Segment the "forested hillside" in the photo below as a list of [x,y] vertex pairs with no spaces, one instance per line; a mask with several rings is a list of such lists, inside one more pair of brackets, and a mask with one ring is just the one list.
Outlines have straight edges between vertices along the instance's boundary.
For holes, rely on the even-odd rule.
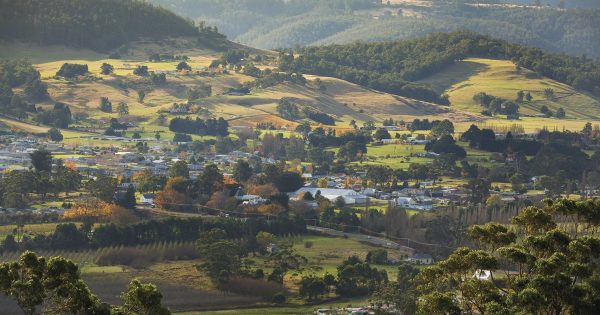
[[[543,0],[539,2],[543,5],[558,6],[562,3],[564,4],[565,8],[600,8],[600,3],[596,0]],[[515,4],[526,5],[531,5],[536,1],[528,0],[495,0],[499,3]],[[484,2],[483,0],[478,2]]]
[[[565,1],[567,10],[559,9],[559,1],[541,1],[541,7],[531,6],[535,1],[490,0],[458,1],[390,1],[390,5],[385,1],[357,0],[239,0],[235,1],[209,0],[188,1],[184,0],[150,0],[154,3],[193,19],[205,21],[210,25],[215,25],[233,41],[260,48],[276,48],[323,44],[389,40],[420,37],[433,32],[451,32],[459,30],[469,30],[513,42],[530,45],[557,52],[564,52],[576,55],[600,56],[600,11],[588,9],[600,7],[599,1]],[[503,4],[527,4],[527,6],[512,6]]]
[[432,34],[420,39],[380,43],[360,43],[345,45],[335,45],[303,48],[298,52],[299,56],[295,58],[290,54],[282,54],[280,61],[280,70],[292,71],[336,77],[379,90],[400,95],[444,104],[446,99],[438,96],[428,87],[410,83],[438,72],[459,60],[469,57],[478,57],[513,60],[518,66],[533,70],[539,74],[600,96],[600,63],[588,59],[555,54],[546,53],[539,49],[516,44],[512,44],[485,36],[467,32],[457,32],[448,34],[440,33]]
[[60,44],[103,51],[115,48],[129,41],[141,38],[157,38],[167,36],[187,36],[212,37],[216,40],[223,40],[222,36],[210,28],[203,27],[197,28],[192,21],[186,20],[167,10],[136,0],[2,0],[0,4],[0,39],[12,40],[31,41],[43,44]]

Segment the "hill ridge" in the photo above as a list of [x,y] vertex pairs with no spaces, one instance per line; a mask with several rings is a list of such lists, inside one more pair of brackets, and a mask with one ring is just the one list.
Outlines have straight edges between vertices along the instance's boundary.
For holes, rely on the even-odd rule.
[[194,36],[201,42],[218,45],[216,44],[225,40],[225,36],[218,33],[215,28],[208,27],[201,23],[197,26],[191,21],[178,16],[172,12],[144,1],[129,0],[19,0],[17,1],[0,1],[0,39],[28,41],[44,44],[61,44],[74,47],[87,48],[99,51],[106,51],[117,48],[130,41],[142,38],[158,38],[172,36]]

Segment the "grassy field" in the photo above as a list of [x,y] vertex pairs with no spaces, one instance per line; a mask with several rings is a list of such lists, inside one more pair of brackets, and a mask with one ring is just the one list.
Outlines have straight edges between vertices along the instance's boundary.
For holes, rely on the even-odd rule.
[[317,305],[303,306],[305,305],[292,305],[272,307],[249,308],[215,311],[189,312],[183,312],[179,313],[175,312],[175,314],[182,315],[231,315],[235,314],[258,315],[280,314],[281,315],[304,314],[314,314],[314,311],[321,308],[332,308],[355,307],[361,307],[369,304],[368,300],[364,298],[357,298],[353,299],[340,299],[333,302],[329,302]]
[[[515,100],[518,91],[532,92],[533,100],[522,104],[519,111],[525,114],[539,114],[540,107],[545,105],[554,112],[560,107],[564,108],[569,119],[592,120],[600,120],[600,101],[583,93],[577,91],[569,86],[538,75],[531,71],[525,69],[517,70],[512,61],[468,58],[422,81],[433,86],[439,93],[448,93],[453,108],[478,113],[482,111],[481,107],[472,100],[473,96],[479,92],[483,92],[510,100]],[[553,88],[556,97],[552,100],[546,99],[543,92],[546,88]],[[535,121],[539,123],[544,121]]]
[[[29,224],[25,225],[23,229],[23,233],[28,234],[49,234],[55,231],[56,226],[59,223],[44,223],[40,224]],[[18,227],[15,225],[2,225],[0,228],[0,239],[4,239],[8,234],[14,234],[13,231]]]
[[414,145],[400,144],[377,145],[367,145],[367,153],[366,160],[361,162],[352,162],[352,164],[359,165],[373,165],[386,166],[395,169],[400,169],[404,170],[408,169],[411,163],[423,164],[432,162],[432,158],[419,157],[418,154],[425,152],[424,145]]
[[[364,259],[369,251],[378,248],[372,245],[360,242],[350,239],[310,235],[299,238],[288,239],[293,242],[294,248],[297,253],[307,258],[309,266],[317,266],[318,268],[309,268],[303,272],[309,274],[313,273],[318,275],[322,275],[326,273],[337,274],[336,267],[349,257],[355,255]],[[397,267],[385,265],[374,265],[375,268],[386,270],[390,279],[395,279],[397,274]],[[389,257],[397,258],[401,258],[403,253],[397,250],[388,249]],[[289,286],[294,287],[298,276],[289,275],[285,282]],[[255,259],[259,266],[265,262],[260,257]],[[309,248],[304,245],[308,242],[313,243]],[[267,267],[263,269],[269,270]]]
[[567,130],[574,131],[578,131],[582,130],[586,123],[589,122],[599,125],[600,121],[583,119],[558,119],[534,117],[521,117],[520,119],[515,121],[497,118],[479,122],[461,122],[455,123],[455,128],[457,132],[465,132],[473,123],[481,128],[492,129],[501,132],[508,130],[514,126],[521,127],[526,132],[535,132],[545,129],[551,131],[562,131]]

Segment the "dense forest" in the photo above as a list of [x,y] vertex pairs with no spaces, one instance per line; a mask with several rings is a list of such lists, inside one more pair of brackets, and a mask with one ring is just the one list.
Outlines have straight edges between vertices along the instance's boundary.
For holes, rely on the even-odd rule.
[[[430,5],[422,6],[411,4],[386,5],[387,1],[353,0],[289,0],[239,0],[235,1],[207,0],[190,1],[182,0],[150,0],[155,3],[184,16],[216,26],[232,40],[255,47],[268,48],[280,48],[309,45],[389,40],[418,37],[434,32],[451,32],[459,30],[469,30],[514,42],[534,46],[553,51],[578,55],[599,56],[600,36],[600,11],[588,8],[600,8],[597,0],[575,0],[565,1],[566,11],[558,8],[559,0],[541,0],[542,7],[532,7],[534,0],[496,0],[458,1],[432,1]],[[502,4],[525,4],[529,7],[512,7],[497,5],[490,6],[476,5],[481,3]]]
[[222,38],[212,28],[204,27],[197,28],[193,22],[180,17],[169,11],[141,1],[133,0],[9,0],[0,2],[0,39],[32,41],[44,44],[62,44],[71,46],[88,48],[100,51],[104,51],[115,48],[129,41],[141,38],[157,38],[167,36],[190,36]]
[[539,49],[516,44],[510,44],[504,41],[468,32],[457,32],[448,34],[440,33],[432,34],[420,39],[378,43],[358,43],[346,45],[335,45],[303,48],[298,51],[299,56],[295,57],[288,53],[281,53],[280,60],[281,71],[308,73],[335,77],[375,89],[404,96],[447,105],[447,99],[443,96],[439,97],[428,87],[411,83],[435,73],[459,60],[469,57],[480,57],[513,60],[518,66],[533,70],[539,74],[600,96],[600,63],[586,58],[546,53]]

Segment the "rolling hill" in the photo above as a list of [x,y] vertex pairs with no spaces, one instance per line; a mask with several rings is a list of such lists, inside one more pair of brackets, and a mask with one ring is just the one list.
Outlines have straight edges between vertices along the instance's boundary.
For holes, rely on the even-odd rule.
[[[110,119],[120,117],[115,108],[121,103],[127,104],[128,114],[121,118],[132,124],[143,137],[153,137],[156,131],[162,133],[165,139],[171,139],[173,134],[168,127],[168,120],[174,117],[223,117],[233,126],[253,126],[270,123],[279,128],[292,129],[304,120],[317,127],[320,123],[306,118],[301,121],[283,119],[276,106],[284,98],[298,105],[301,109],[328,115],[335,120],[335,129],[349,130],[351,121],[362,123],[369,121],[381,122],[386,119],[410,121],[414,119],[451,119],[460,131],[472,123],[513,124],[481,115],[481,110],[472,99],[474,94],[484,92],[507,99],[513,99],[520,90],[532,93],[533,101],[521,104],[521,113],[534,117],[544,105],[554,112],[561,107],[566,109],[568,119],[578,124],[588,120],[598,120],[600,116],[599,101],[591,94],[598,92],[598,63],[585,58],[572,58],[467,32],[429,35],[420,39],[391,42],[309,47],[297,51],[295,58],[283,53],[277,61],[275,52],[255,49],[226,41],[215,29],[202,26],[197,28],[189,22],[163,9],[135,1],[122,2],[123,7],[108,8],[112,0],[103,0],[94,4],[89,0],[50,0],[54,5],[63,4],[64,14],[48,25],[55,35],[66,39],[48,43],[42,38],[28,37],[28,33],[40,33],[31,17],[19,22],[23,30],[10,35],[23,41],[0,42],[0,58],[26,58],[33,62],[48,90],[49,98],[35,101],[37,108],[51,109],[57,101],[68,105],[73,116],[75,129],[64,133],[72,138],[102,133],[110,124]],[[107,46],[94,46],[96,42],[73,42],[84,35],[93,35],[95,27],[102,27],[109,17],[99,18],[97,26],[67,32],[64,26],[81,16],[83,9],[98,13],[106,11],[117,21],[108,29],[131,27],[130,32],[119,40],[120,59],[109,59],[97,50],[114,46],[116,42],[100,40]],[[258,78],[245,73],[245,67],[254,64],[264,70],[303,73],[307,80],[305,84],[285,80],[262,88],[251,85]],[[157,25],[173,22],[175,27],[145,36],[149,30],[140,30],[136,23],[125,21],[127,14],[116,14],[113,10],[132,10],[138,7],[148,15],[139,19],[153,18],[158,20]],[[40,125],[31,110],[21,122],[2,116],[2,125],[38,134],[50,127]],[[211,86],[211,96],[198,98],[188,113],[173,113],[173,107],[188,103],[188,92],[197,86]],[[82,76],[68,79],[55,75],[64,63],[86,64],[90,72]],[[341,10],[345,4],[357,10],[372,9],[372,2],[337,0],[320,7],[325,12]],[[149,56],[157,54],[189,57],[187,63],[193,71],[177,71],[176,67],[181,60],[149,61]],[[318,19],[303,15],[296,18],[299,27],[317,38]],[[215,67],[227,54],[238,50],[247,53],[240,61]],[[292,1],[296,14],[321,1],[314,0],[303,3]],[[103,96],[112,103],[113,112],[100,111],[100,100]],[[239,95],[229,92],[244,85],[253,86],[250,93]],[[564,121],[535,117],[544,125],[564,125]],[[134,70],[142,65],[148,68],[149,76],[133,75]],[[107,62],[115,69],[111,74],[101,74],[100,67]],[[556,94],[554,99],[545,98],[542,91],[551,86]],[[343,28],[355,18],[349,17],[336,20],[337,26]],[[165,76],[166,82],[158,84],[152,82],[152,73]],[[33,0],[22,3],[15,16],[23,13],[26,6],[36,4]],[[49,18],[36,7],[31,16]],[[22,95],[22,87],[14,86],[14,93]],[[513,59],[522,68],[518,71],[509,59]],[[528,127],[537,128],[535,123],[527,120]],[[249,12],[269,9],[263,6]],[[139,91],[144,91],[145,97],[140,100]],[[228,48],[225,53],[216,48]]]
[[[117,117],[116,113],[108,114],[99,110],[99,97],[108,97],[114,106],[122,101],[129,105],[130,118],[138,122],[149,135],[156,130],[168,132],[166,127],[157,125],[156,119],[161,111],[166,111],[175,103],[187,103],[186,91],[189,87],[204,83],[212,86],[213,96],[201,99],[198,103],[216,117],[224,117],[234,125],[246,125],[253,126],[258,123],[271,122],[280,127],[295,127],[298,122],[288,121],[279,117],[276,108],[277,102],[283,98],[288,98],[297,103],[331,115],[337,120],[337,127],[346,129],[351,120],[362,122],[370,120],[381,121],[388,118],[411,120],[415,117],[426,117],[449,118],[456,121],[466,121],[473,120],[475,116],[441,106],[372,90],[338,79],[326,77],[308,76],[309,83],[305,86],[292,83],[283,83],[264,89],[257,89],[244,96],[226,95],[227,90],[254,80],[252,77],[234,72],[212,76],[206,76],[173,71],[178,62],[149,62],[137,60],[66,60],[71,63],[84,63],[88,65],[91,74],[90,78],[79,81],[68,81],[54,76],[65,60],[42,63],[36,65],[48,87],[52,101],[41,103],[45,106],[50,106],[55,101],[65,102],[70,105],[76,116],[83,114],[86,125],[92,126],[102,120],[106,121],[111,117]],[[150,71],[160,71],[169,73],[166,85],[155,88],[147,93],[143,103],[139,102],[135,88],[125,87],[124,82],[131,82],[137,79],[131,72],[139,65],[147,65]],[[207,67],[213,60],[218,58],[217,53],[192,56],[188,64],[194,68]],[[110,75],[100,75],[100,65],[106,62],[114,66],[115,72]],[[319,90],[312,84],[317,77],[321,80],[326,90]]]
[[[554,112],[561,107],[567,111],[567,118],[587,120],[600,120],[600,101],[592,96],[576,90],[568,85],[541,76],[527,69],[518,70],[512,61],[475,58],[468,58],[446,68],[440,72],[419,81],[433,86],[436,91],[448,94],[453,107],[457,109],[475,113],[481,112],[482,108],[472,99],[475,94],[482,92],[506,99],[511,100],[515,99],[519,91],[530,92],[533,97],[532,101],[521,104],[520,112],[527,115],[538,115],[542,106],[546,106]],[[553,89],[555,98],[545,97],[544,90],[549,88]]]

